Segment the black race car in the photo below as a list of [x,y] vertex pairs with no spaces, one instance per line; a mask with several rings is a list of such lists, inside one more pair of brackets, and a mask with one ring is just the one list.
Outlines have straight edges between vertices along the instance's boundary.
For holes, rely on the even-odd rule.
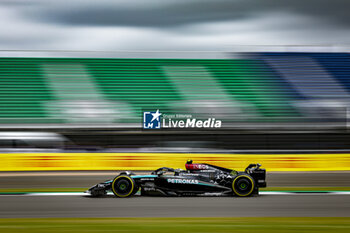
[[251,164],[246,168],[244,172],[237,172],[237,171],[209,164],[193,164],[191,159],[186,164],[186,170],[163,167],[154,171],[149,175],[136,175],[130,171],[122,172],[112,180],[105,181],[92,187],[86,192],[95,197],[106,195],[108,191],[112,191],[116,197],[129,197],[135,194],[140,188],[142,196],[185,196],[210,195],[216,194],[219,195],[231,195],[244,197],[258,194],[260,187],[266,187],[266,170],[260,168],[261,164]]

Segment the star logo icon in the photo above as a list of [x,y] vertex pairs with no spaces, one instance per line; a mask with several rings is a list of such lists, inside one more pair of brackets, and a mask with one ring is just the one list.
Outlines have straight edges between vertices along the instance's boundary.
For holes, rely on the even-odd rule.
[[156,109],[158,110],[154,113],[151,113],[151,114],[153,117],[151,121],[152,122],[155,120],[159,121],[159,116],[163,115],[160,113],[159,114],[159,109]]
[[157,109],[157,111],[150,112],[152,111],[143,112],[143,128],[146,129],[161,129],[161,117],[162,113],[159,112],[159,109]]

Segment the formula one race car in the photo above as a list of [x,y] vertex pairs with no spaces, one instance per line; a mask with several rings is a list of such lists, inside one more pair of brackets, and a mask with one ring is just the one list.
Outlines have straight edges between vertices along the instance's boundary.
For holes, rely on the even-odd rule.
[[122,172],[112,180],[105,181],[92,187],[86,192],[95,197],[105,195],[108,191],[112,191],[116,197],[129,197],[135,194],[141,189],[141,196],[186,196],[209,195],[222,195],[227,196],[231,195],[243,197],[250,196],[254,194],[258,194],[260,187],[266,187],[266,170],[260,168],[261,164],[251,164],[246,168],[244,172],[238,172],[234,170],[208,164],[193,164],[191,159],[186,162],[186,170],[163,167],[152,172],[151,175],[136,175],[128,171]]

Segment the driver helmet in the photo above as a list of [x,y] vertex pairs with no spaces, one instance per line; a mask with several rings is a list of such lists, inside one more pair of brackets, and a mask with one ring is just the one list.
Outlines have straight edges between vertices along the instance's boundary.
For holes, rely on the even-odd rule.
[[193,162],[193,160],[189,159],[188,159],[186,163],[187,164],[192,164]]

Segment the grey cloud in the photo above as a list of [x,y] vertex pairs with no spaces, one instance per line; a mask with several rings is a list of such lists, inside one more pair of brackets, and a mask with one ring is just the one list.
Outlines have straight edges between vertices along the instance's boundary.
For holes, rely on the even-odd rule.
[[40,21],[44,20],[53,23],[72,25],[107,26],[167,27],[178,26],[188,24],[214,21],[237,20],[252,17],[258,14],[273,12],[288,12],[299,14],[307,15],[318,18],[323,21],[329,21],[335,24],[340,23],[350,27],[350,16],[347,11],[350,7],[350,1],[346,0],[286,0],[282,1],[270,0],[196,0],[180,1],[170,0],[161,2],[159,1],[131,1],[103,1],[104,5],[99,1],[84,1],[90,4],[78,4],[73,0],[62,0],[54,4],[44,4],[44,8],[33,9],[27,15]]
[[90,5],[90,7],[78,8],[72,8],[68,9],[64,7],[55,9],[49,8],[44,12],[42,10],[40,14],[34,12],[29,16],[42,20],[46,20],[53,23],[76,25],[103,26],[126,26],[149,27],[180,26],[186,24],[211,21],[239,19],[240,18],[247,17],[247,14],[239,10],[232,10],[232,3],[225,1],[220,2],[203,0],[203,4],[196,1],[191,1],[178,3],[174,3],[167,5],[154,5],[152,8],[148,7],[134,7],[134,8],[115,5],[113,8],[105,5]]
[[350,1],[346,0],[336,0],[332,1],[320,0],[209,0],[62,0],[58,1],[50,0],[0,0],[0,49],[96,50],[193,50],[222,50],[232,45],[253,44],[298,44],[302,45],[323,44],[346,44],[350,42],[350,17],[348,13]]
[[31,1],[25,0],[0,0],[0,7],[1,5],[4,6],[25,6],[36,5],[42,2],[40,1],[42,0],[29,0]]

